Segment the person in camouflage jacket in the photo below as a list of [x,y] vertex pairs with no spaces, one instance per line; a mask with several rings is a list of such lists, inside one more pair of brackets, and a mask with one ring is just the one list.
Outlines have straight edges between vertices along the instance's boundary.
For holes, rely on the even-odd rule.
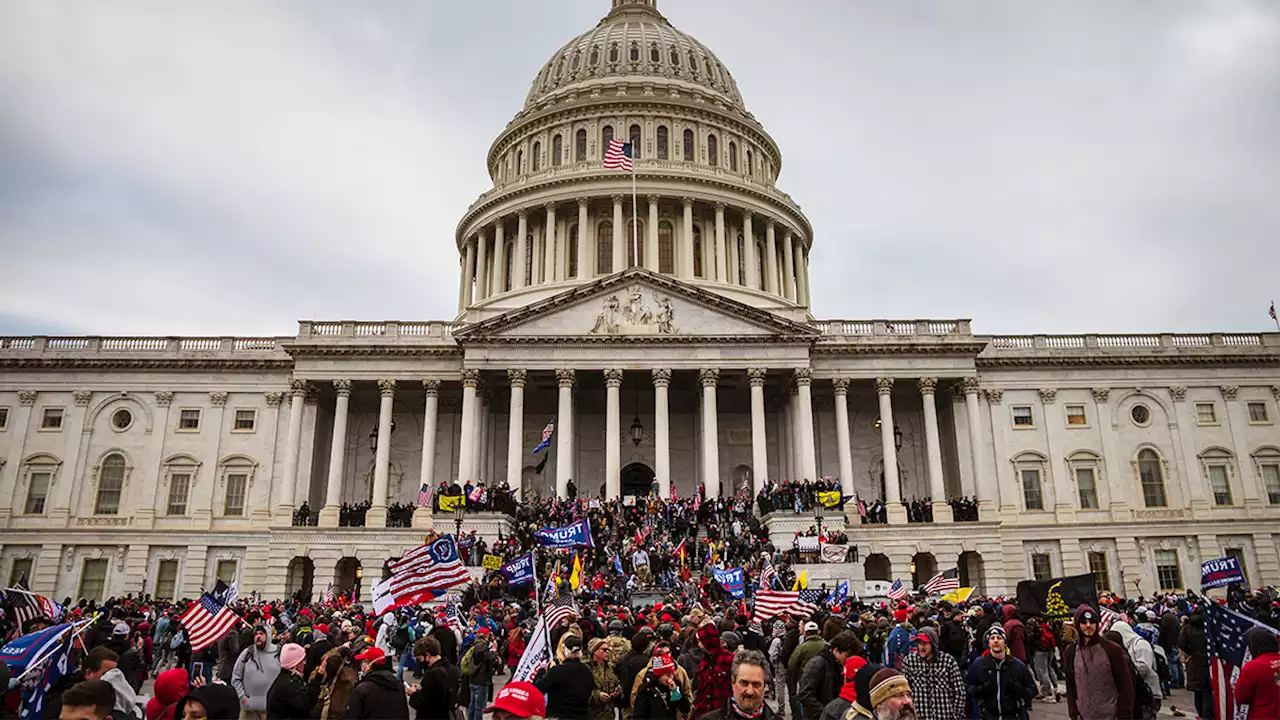
[[617,701],[622,692],[621,684],[612,664],[608,661],[609,647],[606,639],[594,638],[588,644],[588,652],[590,659],[587,664],[594,679],[594,685],[589,702],[589,720],[614,720]]

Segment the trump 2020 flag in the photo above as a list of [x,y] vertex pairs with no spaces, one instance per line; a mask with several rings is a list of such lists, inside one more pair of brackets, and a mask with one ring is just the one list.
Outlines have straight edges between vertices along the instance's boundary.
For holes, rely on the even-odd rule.
[[1225,587],[1233,583],[1245,583],[1246,580],[1238,559],[1233,557],[1224,557],[1202,562],[1202,589],[1205,590]]
[[848,596],[848,580],[840,582],[836,589],[827,597],[826,602],[833,606],[841,604]]
[[717,582],[735,598],[743,598],[745,593],[744,572],[743,568],[739,567],[729,570],[713,569],[713,573]]
[[503,565],[498,571],[507,578],[509,587],[516,587],[534,581],[534,564],[533,553],[529,552],[512,559]]
[[536,534],[538,543],[544,547],[559,548],[567,548],[587,546],[594,546],[588,521],[584,518],[562,527],[556,528],[545,528],[538,530]]

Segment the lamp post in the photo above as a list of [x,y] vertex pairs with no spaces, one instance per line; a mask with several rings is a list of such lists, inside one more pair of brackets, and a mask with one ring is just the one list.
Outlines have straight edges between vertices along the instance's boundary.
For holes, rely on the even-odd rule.
[[463,503],[458,503],[453,510],[455,526],[455,541],[461,538],[461,528],[463,523],[465,512],[465,508]]
[[363,573],[363,569],[362,565],[358,565],[355,570],[355,593],[357,602],[360,595]]
[[817,500],[815,507],[815,519],[817,523],[817,530],[820,538],[823,534],[823,524],[825,513],[825,508],[821,500]]

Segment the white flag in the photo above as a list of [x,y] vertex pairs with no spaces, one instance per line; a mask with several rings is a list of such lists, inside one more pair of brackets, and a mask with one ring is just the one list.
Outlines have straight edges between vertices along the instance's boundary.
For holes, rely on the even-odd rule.
[[547,648],[546,644],[547,634],[545,615],[540,614],[537,623],[519,664],[512,676],[512,681],[522,681],[531,682],[538,671],[547,665]]

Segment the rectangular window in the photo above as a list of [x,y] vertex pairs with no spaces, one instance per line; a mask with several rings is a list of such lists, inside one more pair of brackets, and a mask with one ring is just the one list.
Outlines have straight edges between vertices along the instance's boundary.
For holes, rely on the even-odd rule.
[[9,408],[5,407],[0,407],[0,430],[4,430],[7,429],[7,422],[9,414]]
[[43,514],[53,473],[45,471],[35,471],[30,474],[27,497],[23,514],[32,515],[39,515]]
[[218,560],[216,568],[216,579],[220,580],[229,585],[235,583],[238,564],[238,560]]
[[1034,425],[1032,410],[1031,406],[1012,406],[1012,411],[1013,423],[1015,427],[1033,427]]
[[1263,464],[1261,468],[1264,484],[1268,497],[1269,504],[1280,505],[1280,464]]
[[1066,422],[1068,426],[1081,427],[1087,426],[1087,418],[1084,405],[1066,405]]
[[1081,509],[1098,509],[1098,501],[1095,472],[1092,467],[1079,467],[1075,472]]
[[1088,553],[1089,570],[1094,575],[1096,591],[1100,593],[1111,591],[1109,571],[1106,552],[1094,551]]
[[224,508],[224,516],[235,517],[243,516],[245,507],[245,495],[247,483],[247,475],[242,473],[233,473],[226,476],[226,492]]
[[1248,410],[1250,423],[1257,424],[1270,424],[1268,408],[1266,402],[1249,402],[1247,406]]
[[29,587],[32,581],[33,563],[33,558],[14,558],[7,587],[15,587],[21,580]]
[[170,486],[166,514],[172,516],[178,516],[185,515],[188,503],[191,479],[191,473],[171,473],[170,478]]
[[63,424],[64,410],[61,408],[44,408],[42,413],[41,430],[60,430]]
[[1225,557],[1236,559],[1241,571],[1245,574],[1245,584],[1248,588],[1248,572],[1243,548],[1235,547],[1225,548]]
[[256,425],[256,410],[250,409],[243,409],[241,410],[236,410],[233,430],[245,432],[250,432],[254,430]]
[[85,599],[101,601],[105,599],[104,595],[108,566],[108,559],[84,559],[78,597]]
[[1181,590],[1183,586],[1178,555],[1176,550],[1157,549],[1154,554],[1159,587],[1160,591]]
[[1227,467],[1224,465],[1210,465],[1207,469],[1211,487],[1214,498],[1214,504],[1218,506],[1229,506],[1233,504],[1231,491],[1228,479]]
[[1053,575],[1050,555],[1046,553],[1033,553],[1031,556],[1032,572],[1034,580],[1047,580],[1053,577]]
[[176,595],[176,583],[178,575],[178,560],[162,560],[158,563],[154,593],[156,599],[173,599]]
[[179,430],[193,431],[199,429],[201,411],[198,409],[182,409],[180,412],[178,427]]
[[1020,472],[1022,481],[1024,493],[1024,498],[1027,510],[1042,510],[1044,509],[1040,475],[1039,469],[1024,469]]
[[1206,425],[1217,424],[1216,409],[1214,403],[1196,403],[1196,408],[1197,424]]

